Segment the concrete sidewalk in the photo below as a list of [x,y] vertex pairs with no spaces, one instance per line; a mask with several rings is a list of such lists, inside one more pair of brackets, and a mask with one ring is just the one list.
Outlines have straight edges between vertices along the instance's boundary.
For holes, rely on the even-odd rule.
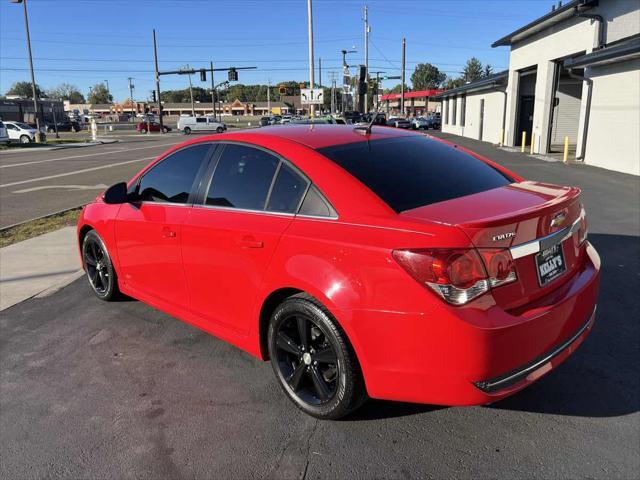
[[52,293],[83,275],[76,243],[76,227],[70,226],[56,231],[23,241],[0,249],[0,311],[34,296]]

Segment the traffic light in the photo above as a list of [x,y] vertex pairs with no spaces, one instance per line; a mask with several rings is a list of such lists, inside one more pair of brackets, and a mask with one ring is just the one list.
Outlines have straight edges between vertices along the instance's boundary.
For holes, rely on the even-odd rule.
[[153,102],[157,102],[156,95],[156,91],[154,90],[152,90],[152,100]]
[[234,68],[230,68],[228,71],[228,80],[231,81],[238,81],[238,74],[236,69]]
[[287,88],[283,85],[279,85],[278,89],[279,93],[279,94],[284,95],[287,93]]
[[205,82],[207,80],[206,75],[206,70],[202,69],[200,69],[200,80],[201,82]]

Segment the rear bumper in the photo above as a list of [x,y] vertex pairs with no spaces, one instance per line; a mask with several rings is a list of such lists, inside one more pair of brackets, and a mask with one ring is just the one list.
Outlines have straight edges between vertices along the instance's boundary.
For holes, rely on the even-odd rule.
[[[506,397],[526,387],[554,369],[573,353],[589,334],[595,322],[595,308],[599,289],[600,261],[597,252],[588,244],[584,263],[571,279],[547,298],[516,312],[509,312],[497,306],[489,295],[470,308],[453,308],[434,301],[420,313],[369,311],[355,312],[352,319],[358,346],[358,351],[369,395],[374,398],[446,405],[474,405],[491,403]],[[382,338],[372,335],[371,331],[384,332]]]

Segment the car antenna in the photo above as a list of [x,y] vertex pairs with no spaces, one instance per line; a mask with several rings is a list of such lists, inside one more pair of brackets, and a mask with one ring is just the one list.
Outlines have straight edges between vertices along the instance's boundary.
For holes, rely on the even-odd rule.
[[363,131],[363,134],[368,135],[372,134],[371,133],[372,127],[379,114],[381,113],[380,109],[378,109],[372,116],[371,120],[370,121],[366,127],[364,128],[360,126],[355,127],[355,130],[360,131],[358,132]]

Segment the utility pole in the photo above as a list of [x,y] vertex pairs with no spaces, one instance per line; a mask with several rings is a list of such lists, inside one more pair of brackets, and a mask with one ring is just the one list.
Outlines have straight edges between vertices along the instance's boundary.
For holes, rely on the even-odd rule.
[[38,98],[33,63],[29,29],[27,7],[27,0],[10,0],[14,3],[22,3],[23,5],[25,29],[28,51],[32,88],[32,92],[34,108],[34,114],[37,132],[35,136],[36,143],[39,143],[43,141],[42,134],[40,127],[41,125],[38,107]]
[[406,40],[403,36],[402,45],[402,62],[401,85],[401,93],[400,108],[400,112],[401,116],[404,116],[404,98],[405,90],[404,92],[405,80],[405,62],[406,44]]
[[212,103],[213,116],[217,121],[216,106],[215,93],[214,74],[213,63],[214,62],[210,61],[211,81],[211,91]]
[[318,84],[321,89],[322,87],[322,60],[320,57],[318,61],[319,71],[319,80]]
[[336,113],[336,103],[337,105],[336,98],[336,82],[335,75],[332,74],[331,85],[331,113]]
[[155,70],[156,90],[158,106],[159,121],[160,129],[160,134],[164,134],[163,121],[163,117],[161,97],[160,84],[160,78],[158,66],[157,46],[156,39],[156,32],[153,28],[153,44],[154,50]]
[[270,116],[271,114],[271,106],[270,87],[270,78],[268,78],[267,98],[268,115]]
[[369,35],[370,29],[368,21],[368,6],[364,6],[364,11],[365,38],[364,48],[365,48],[364,56],[365,54],[365,81],[366,87],[364,99],[364,113],[368,113],[368,80],[369,76],[368,69],[368,51]]
[[[195,116],[195,109],[193,93],[192,81],[191,77],[191,73],[188,74],[189,83],[189,87],[191,104],[191,108],[192,116],[196,117]],[[186,66],[187,70],[191,69],[190,68],[189,65]]]
[[134,111],[134,107],[133,92],[134,86],[132,83],[133,78],[132,77],[128,77],[128,84],[130,93],[131,111],[131,120],[133,121],[135,118]]
[[[313,37],[313,28],[312,5],[312,0],[308,0],[308,32],[309,54],[309,68],[310,88],[314,89],[314,60]],[[315,105],[311,103],[310,108],[310,116],[314,118],[315,110]]]
[[107,94],[107,99],[110,92],[109,83],[107,79],[104,80],[106,86]]

